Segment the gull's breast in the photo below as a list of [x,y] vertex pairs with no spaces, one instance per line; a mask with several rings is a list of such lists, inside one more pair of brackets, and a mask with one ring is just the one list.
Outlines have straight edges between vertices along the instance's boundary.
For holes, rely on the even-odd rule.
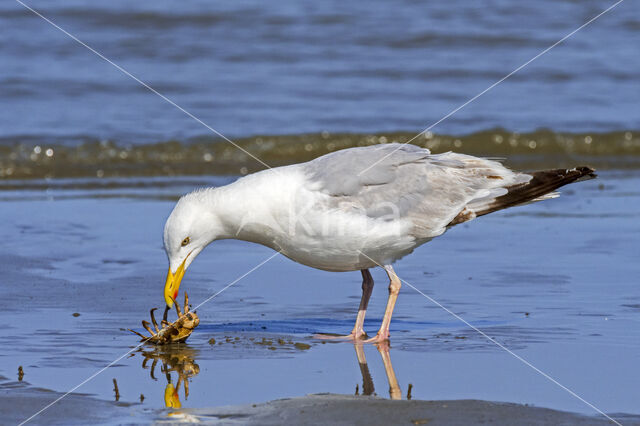
[[411,226],[403,221],[383,221],[360,215],[333,210],[318,210],[313,211],[291,223],[287,231],[274,238],[275,249],[279,249],[284,255],[299,263],[319,269],[331,271],[350,271],[369,268],[390,263],[411,252],[417,245],[416,239],[409,233]]

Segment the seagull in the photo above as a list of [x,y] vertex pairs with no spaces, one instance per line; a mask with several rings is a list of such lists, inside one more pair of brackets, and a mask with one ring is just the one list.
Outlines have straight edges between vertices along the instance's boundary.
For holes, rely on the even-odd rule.
[[[164,247],[170,264],[163,295],[168,309],[177,298],[180,284],[187,268],[206,246],[216,240],[235,239],[262,244],[301,264],[327,271],[362,271],[362,295],[353,331],[342,338],[377,343],[388,341],[390,321],[402,283],[391,265],[425,243],[443,234],[451,227],[502,209],[557,197],[556,188],[577,181],[595,177],[594,168],[584,167],[527,172],[515,172],[502,165],[500,161],[451,152],[433,154],[427,149],[408,144],[392,143],[338,150],[307,162],[263,170],[243,177],[225,186],[199,189],[180,198],[167,220],[164,229]],[[369,339],[362,326],[374,284],[369,268],[383,267],[389,279],[389,296],[382,322],[377,335]]]

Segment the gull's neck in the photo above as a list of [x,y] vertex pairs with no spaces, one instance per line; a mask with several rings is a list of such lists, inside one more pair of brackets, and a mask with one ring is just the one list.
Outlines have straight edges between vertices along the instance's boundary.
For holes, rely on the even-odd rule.
[[279,171],[286,168],[281,168],[277,171],[269,170],[250,175],[226,186],[206,189],[203,195],[200,208],[213,215],[212,220],[217,228],[215,239],[239,239],[263,244],[272,247],[275,236],[281,234],[281,225],[279,221],[283,217],[282,205],[278,200],[282,197],[284,178],[289,185],[292,180]]

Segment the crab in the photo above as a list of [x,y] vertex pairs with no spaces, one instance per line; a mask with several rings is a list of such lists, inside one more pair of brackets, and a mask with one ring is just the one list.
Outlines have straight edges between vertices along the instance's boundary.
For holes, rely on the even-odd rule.
[[154,315],[155,308],[151,309],[150,315],[155,331],[151,328],[151,323],[143,320],[142,325],[150,334],[150,336],[146,336],[133,330],[127,329],[142,338],[140,342],[151,343],[157,345],[163,345],[173,343],[184,343],[193,331],[199,324],[199,319],[196,313],[189,311],[189,301],[187,293],[185,292],[183,312],[181,311],[178,303],[174,303],[178,317],[178,319],[172,323],[167,322],[168,313],[170,308],[166,306],[161,323],[162,328],[160,329]]

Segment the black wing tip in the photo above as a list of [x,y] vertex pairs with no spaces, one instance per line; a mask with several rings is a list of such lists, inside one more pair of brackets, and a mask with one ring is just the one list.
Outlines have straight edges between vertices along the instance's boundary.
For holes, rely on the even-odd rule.
[[572,183],[596,178],[595,169],[588,166],[580,166],[570,169],[560,169],[542,170],[526,173],[532,175],[530,182],[517,184],[505,188],[508,192],[504,195],[495,198],[494,201],[483,210],[475,211],[471,211],[465,208],[447,225],[448,227],[465,222],[474,218],[500,210],[534,201],[538,198],[550,193],[563,186]]
[[580,166],[573,169],[580,173],[580,177],[577,179],[580,181],[593,179],[598,177],[598,175],[594,172],[597,171],[593,168],[588,166]]

